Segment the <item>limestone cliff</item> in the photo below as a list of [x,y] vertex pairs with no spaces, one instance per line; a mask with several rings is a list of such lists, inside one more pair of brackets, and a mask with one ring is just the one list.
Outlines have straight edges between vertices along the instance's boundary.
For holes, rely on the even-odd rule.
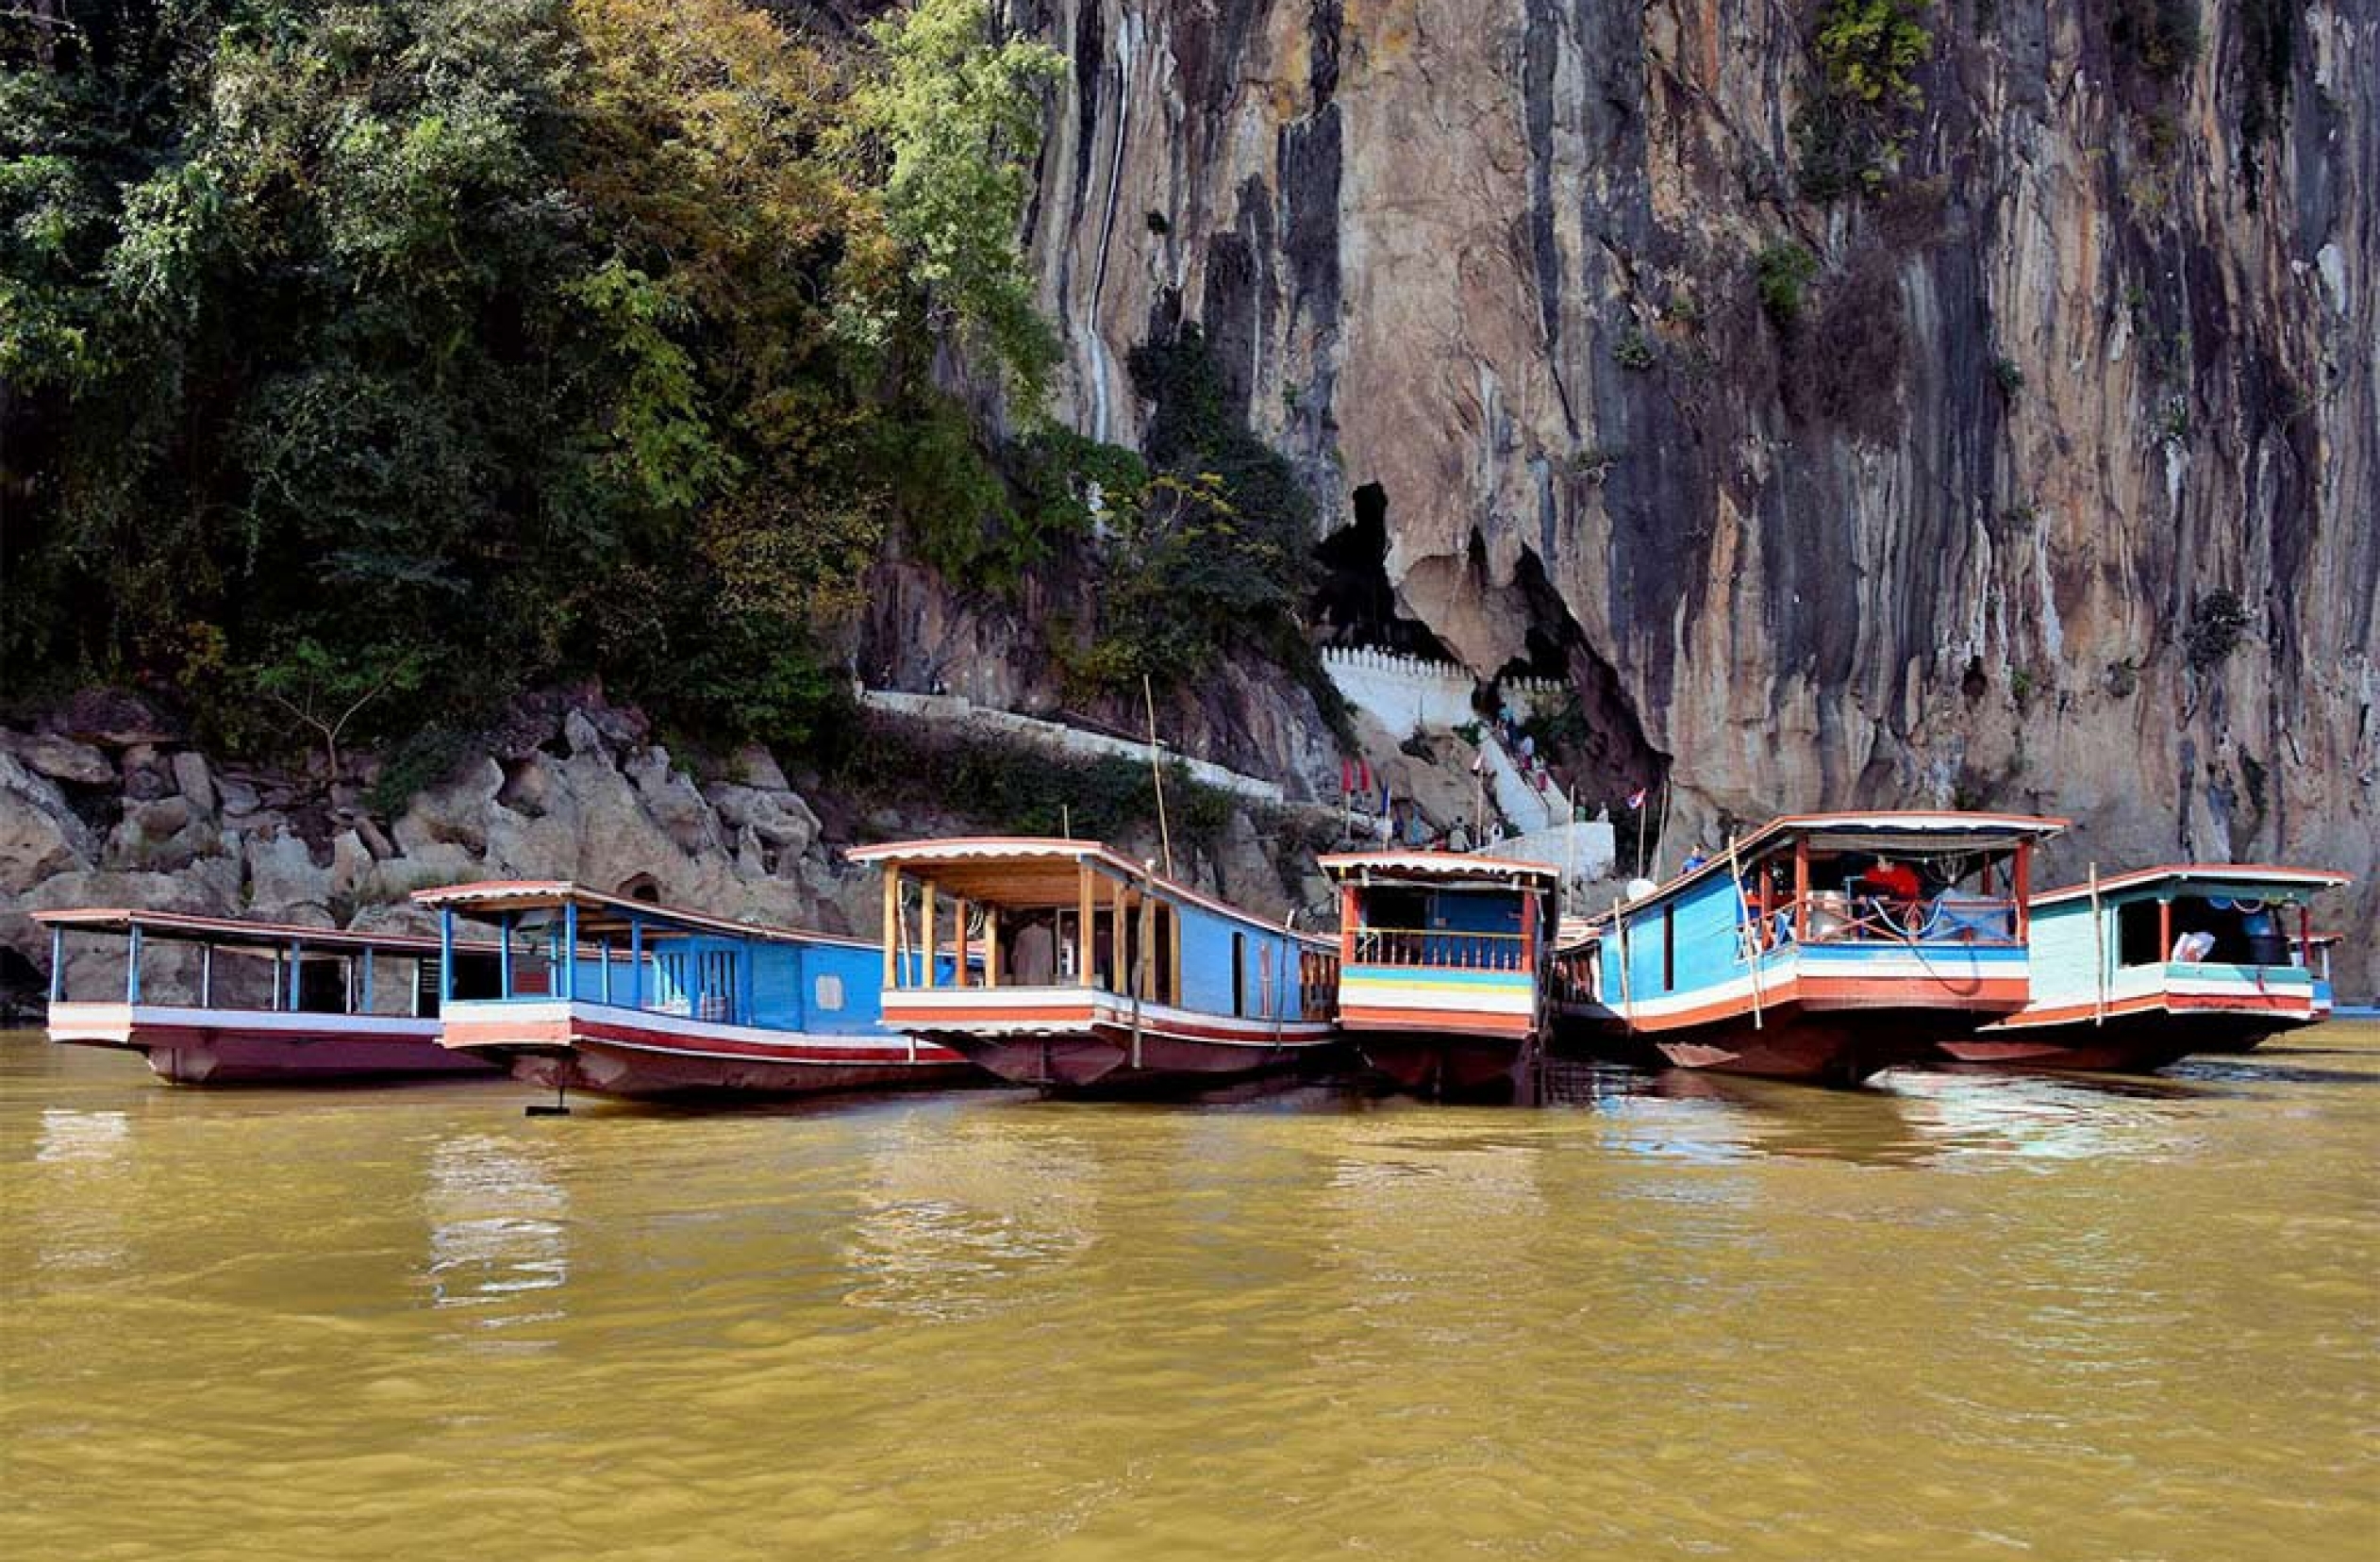
[[[1073,57],[1044,153],[1027,238],[1069,354],[1066,414],[1085,432],[1132,443],[1139,416],[1122,364],[1133,343],[1194,320],[1220,350],[1251,422],[1295,459],[1340,524],[1382,521],[1394,608],[1483,674],[1520,659],[1579,683],[1613,776],[1667,771],[1689,833],[1796,807],[1971,804],[2074,815],[2056,870],[2193,857],[2324,861],[2359,875],[2349,969],[2369,962],[2380,765],[2380,15],[2361,0],[2208,6],[2187,0],[1936,0],[1900,145],[1865,191],[1813,201],[1797,130],[1822,84],[1811,56],[1820,0],[1030,0],[1018,18]],[[2196,19],[2195,47],[2143,36]]]

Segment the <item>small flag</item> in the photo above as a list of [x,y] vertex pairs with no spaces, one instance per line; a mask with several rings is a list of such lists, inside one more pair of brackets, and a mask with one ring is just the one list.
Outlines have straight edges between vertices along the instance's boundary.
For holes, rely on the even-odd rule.
[[1646,800],[1648,788],[1639,787],[1629,793],[1625,806],[1632,811],[1640,810]]
[[1342,756],[1341,778],[1341,794],[1351,793],[1356,789],[1355,782],[1355,762],[1347,757]]
[[1373,788],[1373,779],[1367,759],[1357,760],[1358,773],[1357,790],[1368,793]]

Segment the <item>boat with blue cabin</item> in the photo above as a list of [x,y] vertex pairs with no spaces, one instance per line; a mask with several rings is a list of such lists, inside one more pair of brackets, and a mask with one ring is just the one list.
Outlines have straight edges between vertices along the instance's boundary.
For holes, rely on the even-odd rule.
[[2311,962],[2318,938],[2311,926],[2311,903],[2320,892],[2347,884],[2349,875],[2332,871],[2267,865],[2205,864],[2150,867],[2047,892],[2032,901],[2033,993],[2027,1005],[1996,1025],[1942,1042],[1942,1054],[1956,1061],[2146,1072],[2197,1052],[2247,1050],[2277,1031],[2317,1022],[2327,1014],[2326,983]]
[[[884,1022],[952,1049],[1005,1080],[1063,1091],[1152,1090],[1200,1087],[1323,1062],[1334,1051],[1337,949],[1325,939],[1296,932],[1195,891],[1099,842],[1039,838],[975,838],[887,843],[853,851],[849,857],[882,871]],[[958,954],[956,967],[924,967],[914,955],[946,938]]]
[[[179,1084],[302,1083],[488,1072],[492,1066],[440,1046],[441,943],[435,938],[402,933],[333,930],[175,912],[115,908],[70,908],[30,913],[51,935],[52,955],[47,1027],[53,1041],[139,1052],[160,1078]],[[465,991],[492,979],[497,961],[493,947],[465,943],[451,950],[458,982]]]
[[1556,955],[1554,981],[1561,1040],[1642,1066],[1699,1069],[1833,1083],[1855,1083],[1887,1068],[1938,1056],[1937,1044],[2019,1011],[2029,999],[2027,900],[2035,848],[2065,827],[2065,820],[1970,812],[1885,811],[1787,816],[1773,821],[1716,856],[1593,919]]
[[[631,1098],[719,1095],[785,1095],[963,1083],[979,1077],[957,1053],[881,1026],[883,984],[874,942],[816,932],[751,924],[591,891],[567,882],[489,882],[421,890],[413,898],[440,914],[441,939],[458,945],[464,918],[493,927],[497,961],[494,983],[486,993],[441,992],[442,1045],[459,1055],[496,1061],[521,1078],[546,1088]],[[946,980],[952,961],[938,961]]]
[[1547,1038],[1544,971],[1553,927],[1550,902],[1559,878],[1552,867],[1469,854],[1417,851],[1335,854],[1322,857],[1320,866],[1337,886],[1340,901],[1339,1023],[1368,1065],[1406,1090],[1435,1097],[1519,1096]]

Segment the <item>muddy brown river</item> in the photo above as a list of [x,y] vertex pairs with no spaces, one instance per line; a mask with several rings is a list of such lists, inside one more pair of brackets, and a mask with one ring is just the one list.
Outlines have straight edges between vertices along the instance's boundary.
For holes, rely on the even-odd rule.
[[990,1090],[711,1116],[584,1105],[569,1119],[524,1119],[525,1088],[499,1082],[376,1090],[198,1091],[158,1085],[135,1059],[0,1036],[0,1555],[11,1558],[1998,1558],[2246,1562],[2380,1555],[2380,1027],[2336,1024],[2132,1083],[1900,1072],[1857,1093],[1576,1072],[1544,1110],[1448,1109],[1313,1089],[1196,1106],[1062,1103]]

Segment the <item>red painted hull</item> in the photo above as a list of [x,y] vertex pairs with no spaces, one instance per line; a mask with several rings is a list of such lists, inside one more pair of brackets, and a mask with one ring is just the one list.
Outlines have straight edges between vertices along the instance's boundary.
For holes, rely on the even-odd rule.
[[225,1014],[225,1022],[154,1023],[128,1018],[82,1024],[62,1017],[66,1009],[53,1010],[52,1038],[61,1044],[96,1046],[139,1052],[161,1079],[182,1085],[255,1085],[358,1082],[402,1078],[494,1074],[502,1071],[488,1061],[449,1052],[439,1044],[434,1022],[407,1035],[359,1035],[331,1015],[311,1025],[303,1015],[261,1015],[257,1025],[241,1024],[235,1011],[183,1011]]
[[724,1060],[618,1050],[598,1042],[577,1046],[562,1054],[515,1053],[509,1060],[513,1076],[538,1086],[631,1100],[661,1100],[715,1096],[785,1097],[824,1093],[956,1087],[986,1083],[978,1071],[964,1061],[912,1064],[848,1064],[772,1062],[760,1059]]
[[1586,1050],[1638,1067],[1703,1070],[1747,1076],[1844,1086],[1856,1085],[1888,1069],[1939,1058],[1941,1042],[2000,1017],[1996,1014],[1947,1009],[1814,1009],[1789,1005],[1766,1010],[1756,1026],[1749,1016],[1673,1030],[1641,1031],[1626,1036],[1594,1035],[1585,1040]]
[[1057,1090],[1090,1092],[1158,1091],[1168,1088],[1202,1088],[1231,1080],[1310,1067],[1333,1050],[1325,1043],[1248,1044],[1143,1032],[1137,1044],[1129,1032],[1098,1025],[1086,1034],[991,1038],[947,1032],[932,1033],[931,1039],[965,1055],[971,1062],[1006,1081]]
[[870,1036],[822,1037],[745,1027],[689,1023],[654,1012],[567,1004],[536,1005],[511,1010],[505,1004],[456,1005],[444,1033],[446,1047],[495,1059],[522,1079],[545,1087],[627,1099],[797,1096],[835,1092],[986,1084],[984,1076],[955,1053],[926,1044]]
[[1503,1037],[1412,1032],[1364,1032],[1354,1039],[1365,1063],[1404,1090],[1429,1099],[1511,1101],[1520,1097],[1527,1070],[1537,1047],[1528,1036]]
[[1956,1062],[2060,1070],[2131,1072],[2154,1072],[2196,1053],[2242,1053],[2253,1049],[2275,1033],[2311,1023],[2310,1020],[2247,1011],[2184,1013],[2135,1013],[2110,1017],[2104,1025],[2087,1021],[1997,1030],[1947,1039],[1941,1045],[1942,1055]]

